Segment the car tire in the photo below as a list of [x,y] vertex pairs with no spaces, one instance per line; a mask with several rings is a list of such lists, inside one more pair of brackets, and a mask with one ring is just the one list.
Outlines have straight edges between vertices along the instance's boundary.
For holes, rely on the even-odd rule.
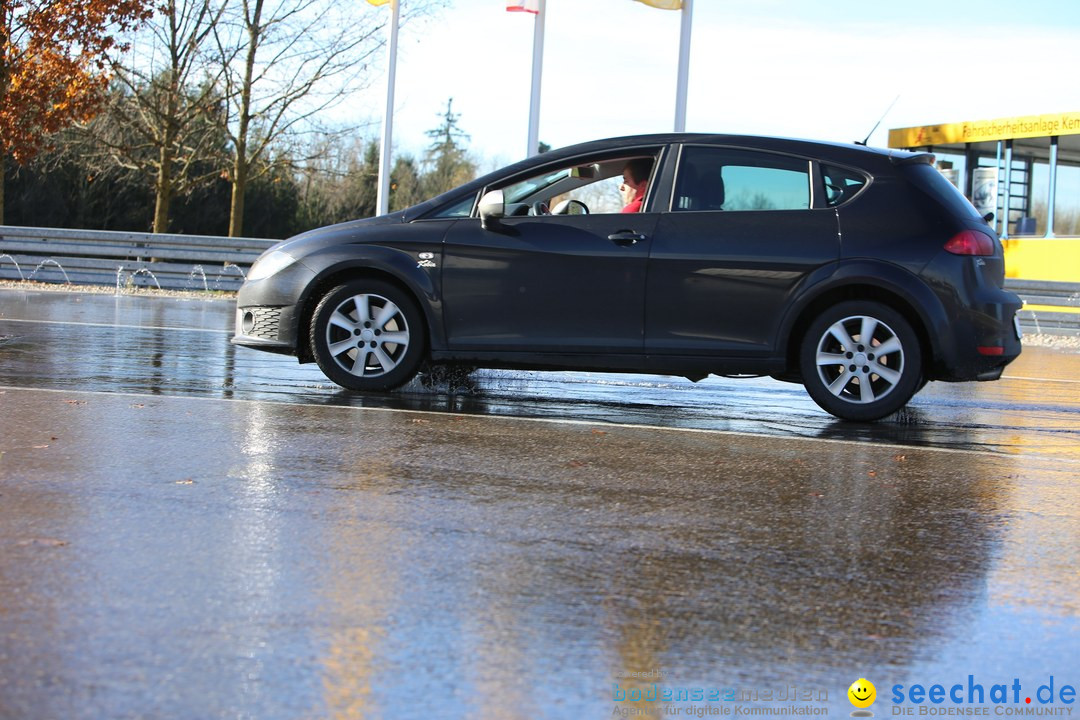
[[415,376],[425,353],[426,332],[418,305],[409,293],[387,282],[372,279],[351,281],[333,289],[320,300],[313,314],[310,327],[310,346],[313,357],[324,374],[336,384],[354,391],[385,391],[404,385]]
[[808,327],[800,347],[800,368],[805,388],[814,401],[823,409],[839,418],[854,421],[870,421],[879,419],[900,410],[922,386],[922,351],[919,340],[910,323],[898,312],[888,306],[872,301],[846,301],[826,309]]

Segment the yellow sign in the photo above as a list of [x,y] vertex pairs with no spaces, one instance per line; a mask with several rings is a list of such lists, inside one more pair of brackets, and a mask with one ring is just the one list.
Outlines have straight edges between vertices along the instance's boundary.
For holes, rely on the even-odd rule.
[[1080,134],[1080,112],[1048,114],[916,127],[889,130],[889,148],[913,148],[933,145],[956,144],[1026,138]]

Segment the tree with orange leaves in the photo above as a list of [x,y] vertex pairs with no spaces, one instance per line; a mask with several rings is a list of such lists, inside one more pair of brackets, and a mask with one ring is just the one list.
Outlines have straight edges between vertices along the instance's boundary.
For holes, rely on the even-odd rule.
[[151,0],[0,0],[0,223],[3,218],[3,178],[6,159],[9,154],[20,164],[35,156],[50,135],[74,123],[88,120],[100,107],[109,78],[107,70],[110,57],[125,50],[114,36],[148,19],[153,13]]

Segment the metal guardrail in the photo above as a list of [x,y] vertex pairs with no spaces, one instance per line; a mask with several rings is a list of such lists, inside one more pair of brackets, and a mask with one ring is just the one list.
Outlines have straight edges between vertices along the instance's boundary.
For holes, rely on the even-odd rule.
[[1080,307],[1080,283],[1075,283],[1023,280],[1018,279],[1006,279],[1006,288],[1021,295],[1028,302],[1035,304],[1056,305]]
[[1075,335],[1080,334],[1080,283],[1072,283],[1007,279],[1006,288],[1018,294],[1025,301],[1025,307],[1019,313],[1020,323],[1025,332]]
[[25,227],[0,226],[0,280],[32,280],[40,282],[149,287],[194,290],[237,290],[242,283],[244,275],[258,255],[278,241],[262,239]]
[[[35,280],[43,282],[147,287],[156,285],[166,289],[209,290],[237,290],[242,283],[244,275],[257,256],[277,241],[264,239],[0,226],[0,280]],[[1026,331],[1080,334],[1080,284],[1009,279],[1005,287],[1020,295],[1028,306],[1020,314],[1021,325]]]

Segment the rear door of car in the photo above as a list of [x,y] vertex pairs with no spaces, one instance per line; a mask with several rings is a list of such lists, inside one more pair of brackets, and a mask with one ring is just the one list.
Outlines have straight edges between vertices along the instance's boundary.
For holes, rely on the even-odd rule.
[[649,354],[765,356],[775,352],[778,326],[799,284],[816,269],[839,259],[840,244],[835,210],[825,207],[815,208],[813,162],[806,158],[749,149],[687,144],[680,149],[669,212],[661,214],[650,248],[645,314],[645,345]]

